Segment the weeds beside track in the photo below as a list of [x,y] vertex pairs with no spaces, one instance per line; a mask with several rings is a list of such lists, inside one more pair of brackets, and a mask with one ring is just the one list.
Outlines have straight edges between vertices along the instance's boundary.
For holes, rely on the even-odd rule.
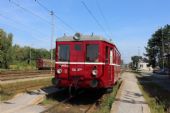
[[38,70],[34,71],[12,71],[0,72],[0,81],[5,81],[10,80],[21,79],[30,78],[41,77],[45,76],[43,77],[49,76],[54,74],[55,73],[51,73],[50,70]]
[[41,113],[108,113],[110,110],[118,89],[121,83],[120,81],[114,86],[113,90],[114,91],[110,93],[106,93],[106,90],[84,90],[76,95],[72,97],[69,97],[68,92],[66,89],[65,92],[56,93],[55,95],[53,95],[49,96],[49,97],[41,103],[48,106],[51,104],[53,105],[48,109]]
[[1,97],[0,100],[3,101],[1,100],[6,100],[12,98],[15,94],[23,92],[26,92],[30,90],[37,89],[48,86],[52,85],[51,82],[52,76],[50,76],[48,77],[35,78],[31,79],[17,80],[11,82],[10,80],[10,82],[6,81],[0,83],[0,93]]

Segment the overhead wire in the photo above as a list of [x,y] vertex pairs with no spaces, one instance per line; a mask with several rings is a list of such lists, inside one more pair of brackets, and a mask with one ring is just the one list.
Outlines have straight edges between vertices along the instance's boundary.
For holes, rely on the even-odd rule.
[[[9,0],[9,2],[21,9],[26,12],[29,13],[34,16],[37,17],[50,26],[51,26],[51,23],[47,20],[37,14],[22,6],[16,2],[12,0]],[[61,29],[60,27],[59,29]],[[42,33],[41,32],[41,34],[42,34]]]
[[[45,41],[47,40],[43,39],[36,38],[40,36],[37,36],[33,35],[30,31],[23,29],[20,28],[15,26],[12,24],[5,24],[7,25],[15,28],[16,29],[21,30],[19,31],[23,31],[29,34],[31,35],[29,36],[31,36],[35,39],[42,42],[47,42]],[[15,23],[19,23],[9,18],[7,18],[1,14],[0,13],[0,17],[5,18],[5,20],[9,20],[11,23],[13,21]]]
[[100,23],[97,18],[96,18],[92,12],[88,7],[84,1],[81,1],[81,2],[85,8],[94,20],[100,28],[102,30],[103,30],[106,35],[109,36],[105,29]]
[[45,10],[49,12],[51,12],[51,10],[50,10],[37,0],[34,1],[38,3],[37,4],[43,8]]
[[[57,16],[55,12],[53,11],[54,16],[60,21],[67,27],[74,32],[76,31],[74,28],[64,21],[61,17]],[[50,10],[40,2],[38,1],[40,0],[36,0],[34,1],[38,3],[37,4],[49,13],[53,12],[51,11],[53,10]]]
[[[10,3],[16,6],[26,12],[30,13],[35,16],[37,17],[49,25],[50,23],[50,22],[43,18],[37,14],[36,14],[29,10],[23,7],[19,4],[12,0],[9,0]],[[26,32],[32,35],[33,38],[40,41],[44,41],[45,43],[45,40],[40,39],[34,36],[33,35],[32,33],[27,30]],[[15,21],[11,19],[7,18],[7,19],[16,23],[16,21]],[[5,19],[6,17],[3,16]],[[32,30],[35,31],[35,30],[36,29]],[[2,16],[2,14],[0,15]],[[20,22],[19,24],[21,24]],[[25,24],[24,26],[26,26]],[[19,22],[17,22],[17,23],[18,23]],[[34,34],[35,34],[35,33],[34,32]],[[41,32],[41,34],[42,34],[42,33]]]
[[96,4],[101,16],[102,16],[103,19],[108,30],[109,32],[110,30],[110,33],[109,33],[111,37],[113,36],[111,32],[111,31],[110,27],[106,18],[102,10],[98,1],[96,0]]
[[[23,7],[19,4],[11,0],[8,1],[14,5],[26,12],[30,13],[33,15],[39,18],[49,25],[50,23],[46,19],[42,18],[42,17]],[[33,33],[28,31],[28,30],[24,30],[24,32],[27,32],[28,34],[32,35],[33,38],[39,41],[44,41],[45,42],[45,39],[40,39],[33,35]],[[16,21],[7,17],[7,18],[4,16],[4,14],[3,15],[1,14],[1,17],[8,19],[9,21],[13,21],[14,23],[19,23],[20,25],[23,25],[23,26],[28,26],[22,23]],[[14,27],[20,30],[20,31],[21,29],[19,29],[18,27]],[[35,29],[31,31],[35,31]],[[31,28],[29,28],[30,30]],[[42,32],[40,32],[42,34]],[[23,30],[23,29],[22,29]],[[36,30],[37,31],[37,30]],[[35,34],[35,33],[34,33]],[[39,37],[39,36],[38,37]]]
[[46,23],[50,25],[51,23],[47,20],[35,13],[25,8],[19,4],[13,1],[14,0],[9,0],[9,2],[16,6],[20,8],[26,12],[27,12],[37,17]]
[[40,33],[42,36],[42,33],[45,37],[46,34],[45,33],[40,31],[37,29],[30,26],[26,24],[13,19],[9,17],[4,15],[5,14],[0,13],[0,16],[5,18],[11,21],[14,21],[12,22],[19,24],[17,25],[21,25],[25,27],[30,29],[32,31],[37,31],[35,32],[39,34],[40,37]]

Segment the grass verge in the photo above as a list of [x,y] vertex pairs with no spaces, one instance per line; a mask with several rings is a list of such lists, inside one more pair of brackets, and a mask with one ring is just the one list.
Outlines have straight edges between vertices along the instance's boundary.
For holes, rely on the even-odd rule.
[[32,79],[20,81],[15,80],[17,81],[14,82],[0,83],[0,101],[11,99],[15,94],[23,92],[26,92],[30,90],[38,89],[44,87],[46,87],[52,85],[51,82],[51,77],[49,77],[47,78],[34,79],[30,80]]
[[43,100],[40,104],[45,105],[45,106],[52,105],[56,103],[56,100],[47,98]]
[[28,62],[14,62],[14,64],[12,65],[10,65],[10,69],[15,70],[35,70],[36,68],[36,62],[33,60],[29,65]]
[[164,105],[162,103],[158,103],[155,97],[149,96],[151,95],[147,92],[146,91],[140,83],[139,85],[140,90],[141,88],[142,93],[150,108],[151,112],[152,113],[165,113],[164,109]]
[[[100,102],[96,104],[94,108],[91,108],[93,109],[89,111],[91,112],[88,111],[88,113],[109,113],[111,109],[112,105],[113,101],[114,103],[115,97],[116,95],[120,85],[121,85],[121,81],[118,81],[116,85],[113,87],[113,91],[110,93],[104,94],[103,97],[98,101]],[[61,100],[60,101],[65,98],[64,94],[66,93],[62,93],[60,94],[59,92],[59,94],[53,96],[50,96],[50,98],[46,98],[41,104],[45,106],[51,106],[57,103],[57,100]],[[58,108],[57,109],[53,109],[53,110],[49,112],[54,112],[52,111],[64,113],[63,111],[65,108],[63,110],[63,106],[61,105],[56,107]],[[78,112],[76,106],[78,104],[75,104],[76,102],[75,103],[73,102],[74,103],[73,106],[69,112],[70,113],[76,113]],[[81,103],[83,106],[83,102],[87,103],[86,102],[89,98],[89,97],[85,100],[81,98],[79,98],[80,100],[78,101],[82,101]],[[68,91],[66,90],[65,90],[66,92]],[[67,111],[66,109],[65,113]],[[86,98],[85,96],[84,98]]]
[[112,104],[114,101],[118,90],[120,86],[122,81],[118,81],[116,85],[113,87],[113,91],[109,94],[106,95],[101,101],[101,103],[99,109],[97,109],[95,113],[109,113],[111,109],[112,105]]

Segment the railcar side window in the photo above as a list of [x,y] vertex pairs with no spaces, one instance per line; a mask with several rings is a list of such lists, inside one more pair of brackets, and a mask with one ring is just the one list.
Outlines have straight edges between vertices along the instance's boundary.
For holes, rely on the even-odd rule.
[[68,45],[59,45],[58,48],[58,60],[61,61],[69,61],[70,55],[70,46]]
[[109,62],[108,55],[108,46],[106,46],[105,57],[105,62],[108,63]]
[[110,49],[110,64],[113,64],[113,49]]
[[98,62],[98,54],[99,50],[98,52],[99,49],[97,44],[88,44],[86,47],[86,61],[89,62]]

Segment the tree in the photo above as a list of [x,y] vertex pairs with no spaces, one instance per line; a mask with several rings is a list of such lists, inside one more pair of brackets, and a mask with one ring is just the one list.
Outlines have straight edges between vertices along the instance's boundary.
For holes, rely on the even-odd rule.
[[[14,45],[13,48],[13,52],[15,53],[14,55],[14,59],[17,61],[23,62],[25,61],[29,62],[31,56],[31,60],[35,60],[39,58],[51,59],[50,58],[50,51],[49,51],[45,49],[37,49],[27,46],[21,47],[18,45]],[[30,57],[30,53],[31,51],[31,55]]]
[[9,68],[10,63],[12,63],[12,40],[13,36],[10,32],[10,34],[8,34],[1,29],[0,30],[0,49],[1,47],[0,52],[0,68],[7,68],[5,69]]
[[[148,57],[149,63],[149,65],[152,65],[152,67],[158,66],[163,67],[163,60],[165,60],[165,67],[166,67],[170,68],[170,63],[169,63],[170,61],[168,61],[169,57],[170,53],[170,25],[167,25],[162,28],[161,28],[156,31],[155,32],[149,40],[148,39],[147,47],[145,47],[146,51],[146,52],[145,56]],[[164,58],[167,56],[168,58]]]
[[[12,41],[13,35],[11,33],[7,34],[3,29],[0,29],[0,68],[5,68],[5,69],[9,68],[10,64],[23,63],[27,62],[26,63],[30,64],[30,60],[33,60],[34,61],[39,58],[50,59],[50,51],[49,51],[46,49],[40,48],[42,49],[38,49],[27,46],[22,47],[16,44],[13,47],[12,45]],[[53,54],[55,57],[55,49],[53,49]]]
[[131,57],[132,63],[132,68],[136,69],[140,60],[142,60],[142,56],[133,56]]

